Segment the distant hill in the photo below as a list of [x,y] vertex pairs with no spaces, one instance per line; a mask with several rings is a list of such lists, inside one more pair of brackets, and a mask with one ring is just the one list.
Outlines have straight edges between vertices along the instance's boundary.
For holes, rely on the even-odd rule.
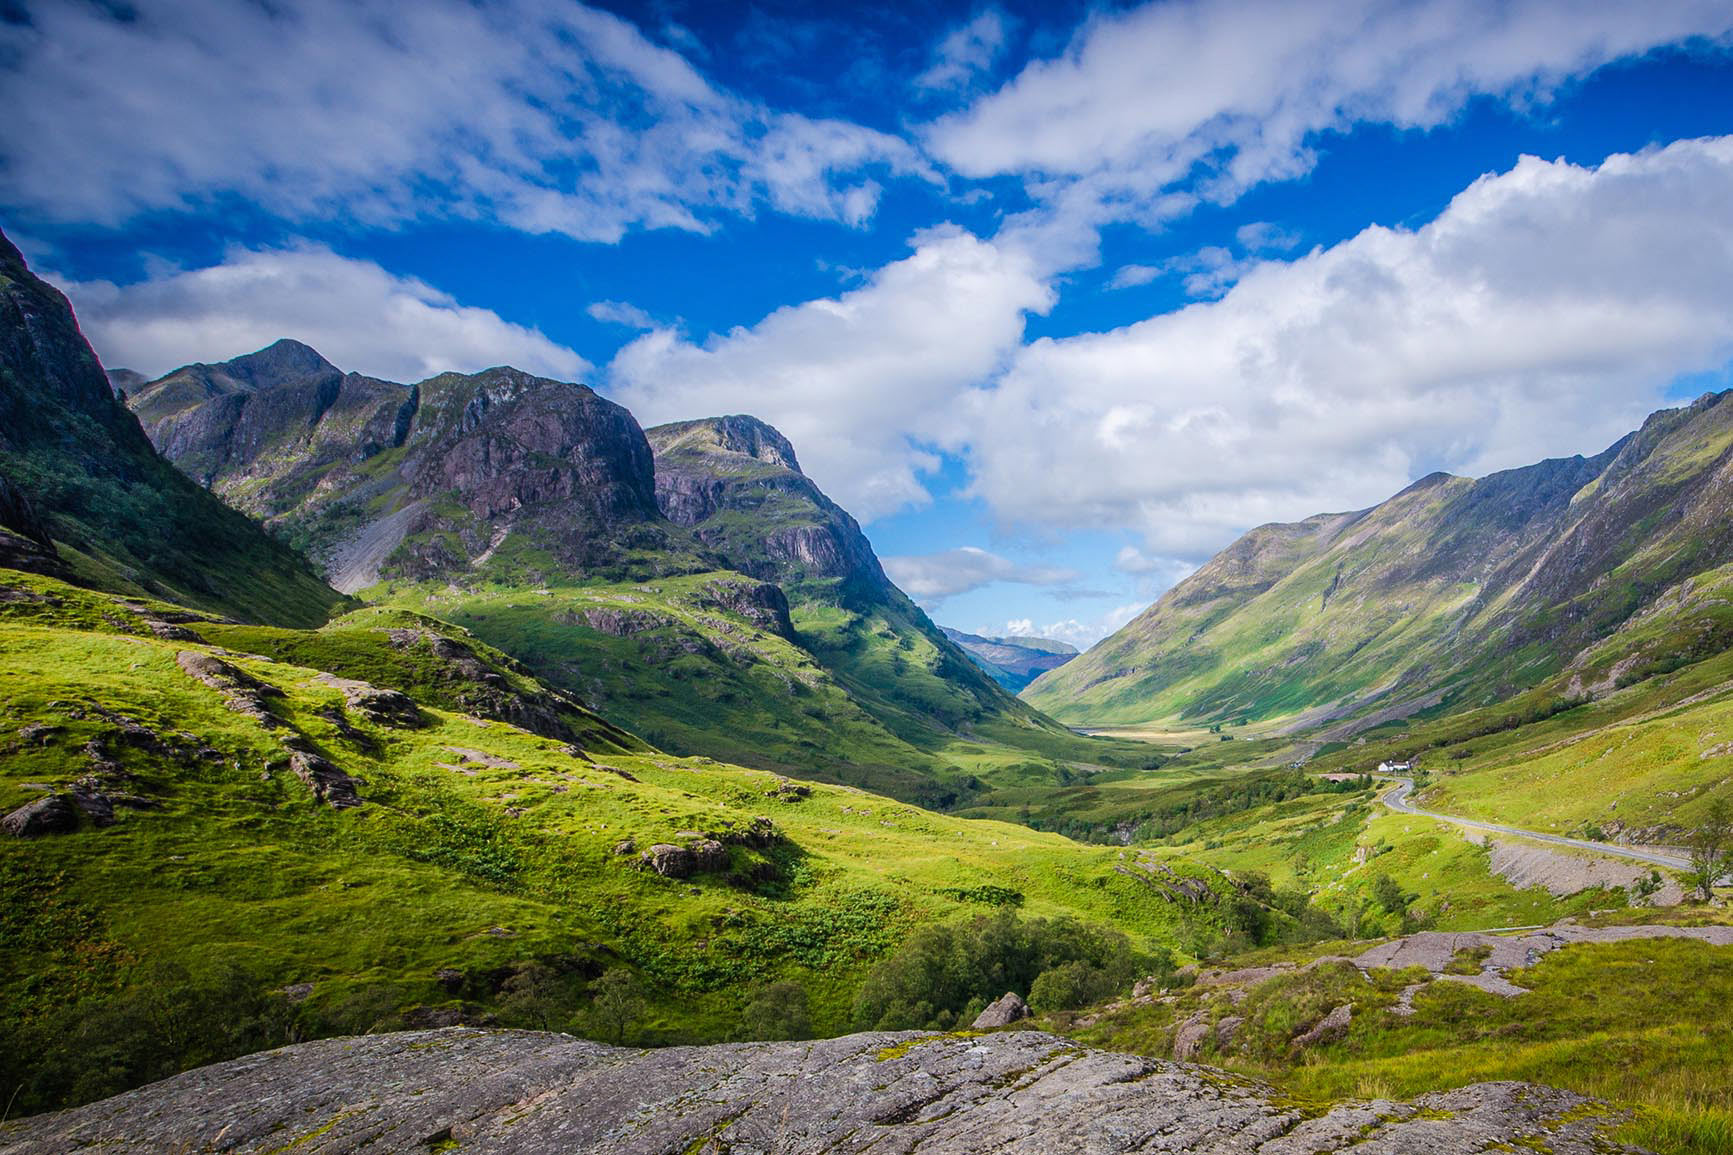
[[958,645],[1000,685],[1013,695],[1020,692],[1042,674],[1070,662],[1079,652],[1076,647],[1061,641],[1029,636],[993,637],[971,634],[942,626],[944,634]]
[[1733,626],[1699,590],[1717,584],[1733,559],[1733,394],[1721,393],[1651,415],[1641,428],[1594,457],[1551,460],[1474,480],[1440,473],[1423,478],[1376,508],[1254,528],[1088,654],[1032,684],[1025,699],[1073,724],[1123,724],[1165,719],[1212,722],[1281,718],[1297,729],[1354,717],[1367,722],[1492,703],[1556,678],[1566,695],[1592,695],[1718,651],[1733,643]]
[[342,600],[300,557],[204,491],[160,458],[112,387],[62,295],[30,272],[17,249],[0,234],[0,564],[29,568],[126,594],[159,596],[242,619],[300,625],[321,623]]

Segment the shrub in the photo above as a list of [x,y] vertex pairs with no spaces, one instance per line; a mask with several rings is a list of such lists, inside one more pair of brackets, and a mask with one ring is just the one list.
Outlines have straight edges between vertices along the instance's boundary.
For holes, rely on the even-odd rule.
[[1012,990],[1052,1009],[1065,1009],[1103,998],[1126,987],[1155,960],[1136,954],[1124,934],[1066,918],[1021,920],[1009,907],[995,913],[922,930],[868,974],[854,1005],[854,1025],[861,1029],[945,1029],[957,1023],[968,1010]]

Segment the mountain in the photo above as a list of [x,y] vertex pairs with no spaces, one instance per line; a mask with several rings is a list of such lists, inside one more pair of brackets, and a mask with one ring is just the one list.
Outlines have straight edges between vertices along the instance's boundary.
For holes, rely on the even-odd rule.
[[1212,722],[1282,718],[1293,729],[1354,717],[1367,724],[1421,712],[1486,705],[1556,678],[1578,695],[1606,691],[1635,671],[1695,660],[1733,643],[1733,629],[1691,592],[1733,561],[1733,405],[1724,392],[1649,417],[1640,429],[1594,457],[1551,460],[1475,480],[1434,473],[1372,509],[1256,528],[1222,552],[1116,634],[1027,689],[1026,700],[1072,723]]
[[948,627],[942,627],[944,633],[1010,693],[1018,693],[1042,674],[1065,664],[1077,656],[1078,650],[1068,643],[1050,639],[1024,636],[1010,637],[989,637],[965,633]]
[[1004,694],[886,575],[858,524],[801,472],[792,446],[777,430],[753,417],[739,415],[653,427],[646,432],[656,456],[656,488],[659,505],[671,520],[688,528],[733,569],[780,585],[789,599],[792,618],[803,642],[860,696],[880,702],[887,711],[933,715],[952,730],[1003,714],[1026,722],[1034,713]]
[[[470,375],[447,373],[409,387],[339,370],[306,345],[284,339],[259,352],[215,365],[191,364],[134,392],[129,402],[162,454],[232,504],[277,528],[324,566],[336,586],[350,593],[389,577],[420,581],[466,573],[484,577],[528,571],[639,573],[699,567],[684,535],[668,533],[656,505],[650,450],[631,414],[582,385],[553,381],[501,367]],[[666,555],[647,568],[633,564],[651,554]]]
[[[408,386],[342,372],[304,344],[283,340],[256,353],[215,365],[190,365],[132,392],[131,403],[158,447],[184,470],[312,555],[339,589],[457,624],[660,748],[870,788],[936,806],[951,806],[980,789],[978,770],[1029,762],[1029,747],[1096,763],[1131,754],[1081,740],[1003,692],[889,582],[857,524],[801,473],[794,449],[778,431],[739,416],[643,431],[629,412],[584,387],[497,367],[474,375],[445,374]],[[1017,748],[985,757],[945,752],[981,740]]]
[[117,397],[62,295],[31,273],[17,249],[0,234],[0,528],[0,560],[121,592],[160,596],[244,619],[303,625],[321,623],[342,600],[297,555],[190,481],[157,454],[132,415]]

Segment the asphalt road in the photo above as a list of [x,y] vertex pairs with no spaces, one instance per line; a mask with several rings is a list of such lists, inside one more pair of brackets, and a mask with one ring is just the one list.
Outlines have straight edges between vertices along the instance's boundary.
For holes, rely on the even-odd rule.
[[1537,841],[1576,848],[1600,854],[1625,858],[1678,870],[1689,870],[1690,864],[1686,858],[1613,844],[1547,834],[1424,810],[1410,804],[1407,800],[1414,788],[1413,779],[1397,777],[1390,780],[1396,783],[1381,796],[1381,801],[1395,812],[1426,817],[1481,831],[1507,834]]

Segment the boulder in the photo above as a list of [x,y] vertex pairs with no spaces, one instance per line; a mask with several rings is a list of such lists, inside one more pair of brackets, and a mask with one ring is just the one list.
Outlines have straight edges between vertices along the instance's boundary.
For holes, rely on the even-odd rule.
[[696,870],[696,857],[692,851],[684,847],[670,844],[654,844],[640,857],[643,864],[665,878],[686,878]]
[[1030,1017],[1029,1008],[1023,999],[1014,992],[1008,992],[981,1012],[972,1025],[972,1029],[981,1030],[1003,1027]]
[[1190,1061],[1196,1057],[1204,1041],[1211,1035],[1211,1026],[1203,1016],[1196,1015],[1181,1024],[1175,1034],[1172,1052],[1174,1059],[1182,1061]]
[[1350,1026],[1352,1018],[1352,1006],[1348,1003],[1335,1008],[1310,1028],[1293,1040],[1294,1048],[1301,1049],[1339,1040],[1345,1036]]
[[707,838],[698,842],[692,849],[694,859],[695,869],[702,872],[717,872],[726,870],[729,864],[729,857],[726,847],[720,842],[714,839]]
[[357,807],[363,804],[357,792],[358,781],[320,755],[296,749],[290,756],[290,769],[312,789],[316,797],[334,808],[346,808]]
[[30,802],[0,818],[0,830],[15,837],[36,837],[52,834],[69,833],[77,830],[79,823],[78,810],[69,794],[51,794]]

